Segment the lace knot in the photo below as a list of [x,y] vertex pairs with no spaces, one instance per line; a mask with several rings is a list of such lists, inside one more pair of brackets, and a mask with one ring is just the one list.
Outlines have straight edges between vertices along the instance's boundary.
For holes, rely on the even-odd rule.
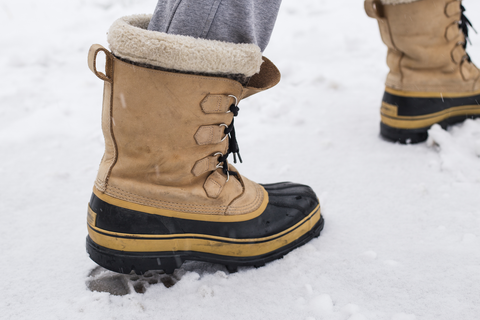
[[[461,10],[461,17],[459,22],[459,27],[465,37],[465,41],[462,48],[466,49],[468,42],[471,46],[471,42],[469,38],[469,27],[473,29],[475,33],[477,33],[470,20],[465,16],[464,12],[466,11],[465,7],[462,5],[460,6]],[[470,58],[467,53],[468,62],[469,60],[470,62]]]

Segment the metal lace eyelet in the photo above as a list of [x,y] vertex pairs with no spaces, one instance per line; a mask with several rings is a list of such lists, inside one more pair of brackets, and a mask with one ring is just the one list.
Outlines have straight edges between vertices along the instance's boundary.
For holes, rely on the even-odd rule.
[[[232,95],[228,95],[228,97],[231,97],[235,99],[235,106],[239,105],[238,104],[238,100],[236,96]],[[231,110],[228,110],[226,113],[229,114],[227,113],[231,113]]]
[[238,100],[236,96],[232,95],[228,95],[228,97],[233,97],[235,100],[235,106],[239,105],[238,104]]
[[[218,126],[222,127],[223,126],[228,129],[228,125],[224,124],[221,124]],[[226,134],[220,142],[223,142],[228,136],[228,134]]]
[[[222,152],[215,152],[217,153],[213,154],[213,158],[214,157],[218,155],[222,157],[224,156]],[[223,170],[223,166],[222,163],[219,162],[216,166],[216,169],[222,168]]]
[[[223,169],[223,165],[220,165],[223,163],[219,163],[216,165],[216,169]],[[218,156],[216,155],[224,156],[222,152],[217,152],[212,155],[214,156]],[[227,178],[226,182],[230,181],[229,180],[229,175],[230,177],[228,170],[227,172]]]

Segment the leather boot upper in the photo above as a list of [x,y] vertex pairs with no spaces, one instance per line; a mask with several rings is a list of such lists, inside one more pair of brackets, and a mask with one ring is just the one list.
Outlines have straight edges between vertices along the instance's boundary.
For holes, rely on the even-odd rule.
[[386,82],[387,87],[399,90],[421,92],[471,92],[480,90],[480,73],[476,66],[471,62],[464,48],[466,39],[459,25],[462,13],[461,8],[461,1],[453,0],[425,0],[395,5],[382,5],[379,1],[367,0],[365,6],[368,15],[377,19],[379,24],[382,40],[388,46],[387,63],[390,69]]
[[[168,210],[187,214],[232,215],[253,214],[264,209],[269,198],[263,187],[238,174],[233,166],[229,166],[230,174],[226,173],[218,159],[228,152],[229,140],[224,130],[232,124],[234,114],[230,110],[231,104],[236,105],[244,98],[273,86],[280,80],[278,69],[265,57],[259,73],[253,76],[245,88],[239,82],[221,77],[205,76],[165,71],[121,59],[98,45],[92,47],[90,55],[90,67],[105,83],[102,122],[106,148],[95,184],[97,191],[116,199],[150,207],[164,209],[168,216]],[[95,66],[96,54],[102,50],[107,56],[106,74],[99,73]]]

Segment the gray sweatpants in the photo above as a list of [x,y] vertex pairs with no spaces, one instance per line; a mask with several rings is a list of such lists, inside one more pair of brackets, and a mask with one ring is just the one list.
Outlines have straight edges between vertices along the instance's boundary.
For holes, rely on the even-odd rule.
[[237,43],[252,43],[258,45],[263,52],[269,41],[277,16],[281,0],[159,0],[148,28],[150,30],[164,32],[172,34],[183,35],[206,39]]

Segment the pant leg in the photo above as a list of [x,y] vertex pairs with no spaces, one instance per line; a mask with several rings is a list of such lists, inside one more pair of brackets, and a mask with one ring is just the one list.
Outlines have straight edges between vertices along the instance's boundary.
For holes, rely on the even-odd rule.
[[277,16],[281,0],[159,0],[152,18],[148,27],[149,30],[194,37],[236,43],[250,43],[258,45],[263,52],[269,41]]

